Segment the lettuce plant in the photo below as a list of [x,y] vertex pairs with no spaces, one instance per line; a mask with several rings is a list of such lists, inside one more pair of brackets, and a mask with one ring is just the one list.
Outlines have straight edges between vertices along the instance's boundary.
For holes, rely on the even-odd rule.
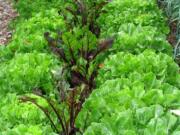
[[157,28],[150,26],[143,26],[139,25],[137,26],[132,23],[126,23],[128,24],[123,24],[119,27],[119,31],[116,35],[116,39],[114,43],[113,47],[111,50],[113,53],[121,51],[128,52],[135,54],[138,54],[149,48],[154,50],[158,53],[159,52],[165,53],[171,56],[172,56],[173,49],[172,48],[170,44],[166,41],[166,37],[165,35],[158,32],[157,33]]
[[[180,101],[178,98],[180,94],[179,89],[172,86],[171,85],[171,89],[166,89],[167,83],[158,82],[158,79],[151,80],[145,83],[143,81],[132,78],[127,78],[124,77],[116,79],[110,80],[107,81],[92,93],[88,100],[84,104],[83,108],[78,117],[77,126],[83,130],[85,135],[93,135],[98,134],[102,135],[107,133],[114,135],[118,134],[122,135],[126,134],[131,135],[145,135],[156,134],[154,135],[163,134],[168,134],[166,133],[174,134],[179,132],[179,117],[175,115],[170,113],[170,109],[179,109],[179,105]],[[159,84],[154,87],[147,87],[148,82],[152,84],[150,85]],[[148,78],[146,77],[142,75],[142,78]],[[148,76],[152,79],[154,78]]]
[[147,50],[142,53],[138,55],[134,55],[129,53],[120,52],[116,54],[112,55],[110,55],[108,59],[105,60],[102,67],[99,71],[99,73],[97,79],[98,84],[102,84],[107,80],[124,77],[129,77],[131,74],[136,72],[141,74],[148,73],[150,72],[154,74],[156,78],[162,82],[166,82],[179,88],[180,88],[179,77],[179,68],[177,64],[173,61],[172,57],[162,53],[158,54],[157,55],[154,51],[148,50]]
[[0,80],[1,85],[0,86],[1,94],[5,94],[9,92],[22,94],[27,92],[31,92],[33,88],[39,87],[46,88],[46,93],[48,93],[52,92],[54,87],[53,84],[52,77],[50,73],[50,72],[53,68],[59,62],[51,56],[50,56],[44,53],[40,53],[34,52],[35,53],[18,54],[11,60],[7,62],[5,62],[1,64]]
[[115,37],[115,41],[112,50],[111,48],[111,53],[115,53],[121,51],[126,51],[134,54],[138,54],[145,50],[149,48],[154,50],[157,52],[162,52],[171,55],[173,51],[172,48],[166,40],[166,36],[169,32],[169,28],[167,27],[166,20],[161,11],[158,9],[157,4],[154,0],[150,1],[136,0],[138,1],[130,0],[125,0],[123,1],[119,0],[115,0],[103,7],[104,14],[103,14],[98,18],[98,22],[101,27],[102,33],[101,32],[101,37],[106,37],[110,35]]
[[[9,135],[13,134],[14,135],[31,134],[40,135],[45,134],[43,135],[50,134],[55,135],[55,133],[53,134],[52,128],[46,123],[49,123],[48,119],[45,116],[40,110],[31,104],[23,104],[19,103],[19,96],[15,94],[10,94],[10,93],[6,95],[6,97],[1,96],[0,103],[0,116],[1,114],[0,121],[0,130],[2,135]],[[47,106],[45,102],[41,99],[39,99],[39,102],[45,106]]]
[[27,19],[33,17],[35,13],[36,14],[41,12],[41,13],[47,10],[50,10],[52,7],[57,9],[62,6],[63,6],[63,5],[65,1],[65,0],[38,0],[34,1],[30,0],[14,0],[14,4],[18,12],[19,12],[20,16],[19,18]]
[[103,33],[108,33],[106,34],[114,33],[118,32],[121,25],[127,23],[134,23],[135,25],[150,26],[156,27],[158,32],[160,32],[164,34],[168,34],[169,30],[165,22],[166,21],[162,13],[158,8],[155,0],[143,1],[145,0],[122,0],[124,1],[118,0],[114,0],[109,4],[104,7],[104,10],[108,12],[102,15],[101,15],[98,21],[102,28]]
[[19,124],[19,125],[11,129],[12,128],[10,128],[5,131],[3,131],[2,130],[1,135],[57,135],[56,133],[52,132],[52,131],[51,127],[43,127],[43,125],[27,125]]
[[43,13],[38,13],[31,18],[27,20],[24,20],[18,23],[16,27],[17,27],[12,39],[12,40],[7,47],[2,47],[1,45],[0,56],[1,56],[0,61],[6,61],[13,58],[16,52],[17,53],[30,53],[34,51],[41,52],[49,52],[48,49],[48,47],[45,40],[44,41],[43,33],[47,31],[54,33],[56,33],[56,32],[58,28],[63,29],[65,28],[65,25],[62,17],[58,15],[58,10],[56,9],[47,10],[47,11]]

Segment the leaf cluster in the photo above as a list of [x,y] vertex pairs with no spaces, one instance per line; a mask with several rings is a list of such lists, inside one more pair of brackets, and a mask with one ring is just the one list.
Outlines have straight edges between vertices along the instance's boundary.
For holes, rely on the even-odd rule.
[[147,73],[151,73],[154,74],[157,79],[161,80],[161,82],[166,82],[179,88],[180,88],[179,79],[179,68],[177,64],[173,61],[172,57],[162,53],[158,54],[157,55],[154,51],[148,50],[147,50],[142,53],[138,55],[134,55],[129,53],[120,52],[113,55],[111,55],[105,60],[104,65],[99,71],[98,77],[97,78],[98,84],[102,84],[107,80],[109,80],[122,77],[126,77],[128,78],[133,72],[141,74]]
[[154,0],[145,1],[143,0],[122,0],[124,1],[118,0],[114,0],[103,8],[103,10],[107,12],[101,15],[98,20],[98,24],[100,25],[102,31],[101,36],[102,37],[106,37],[110,35],[112,36],[112,35],[116,37],[115,43],[113,51],[117,52],[120,51],[131,51],[129,52],[138,54],[142,51],[148,48],[154,49],[158,52],[163,52],[172,55],[172,48],[165,40],[166,35],[170,32],[168,26],[166,22],[167,20],[164,16],[161,10],[158,9],[157,2]]
[[[119,53],[110,57],[104,64],[104,68],[100,71],[100,80],[102,80],[102,85],[100,85],[98,89],[94,90],[90,97],[85,103],[82,110],[79,115],[77,125],[82,128],[85,132],[84,134],[90,135],[91,134],[106,134],[106,133],[114,135],[116,134],[139,135],[162,134],[177,134],[179,131],[179,117],[172,114],[170,112],[171,109],[178,109],[180,101],[178,97],[180,96],[179,87],[179,81],[178,66],[172,62],[172,58],[164,54],[160,54],[158,55],[151,51],[145,51],[145,52],[137,56],[131,54]],[[84,125],[84,120],[86,122]],[[146,58],[146,62],[144,61]]]
[[156,51],[157,53],[160,52],[165,53],[171,56],[172,56],[173,49],[172,48],[170,44],[166,40],[166,36],[163,34],[158,32],[158,29],[154,27],[150,26],[144,26],[138,25],[138,26],[132,23],[124,23],[126,24],[122,24],[119,28],[119,31],[116,36],[116,39],[111,50],[112,53],[119,52],[119,51],[128,52],[135,54],[139,54],[145,50],[146,49],[152,49]]
[[15,57],[7,62],[2,63],[1,65],[0,78],[1,78],[0,85],[1,94],[6,94],[9,92],[21,94],[28,92],[31,92],[33,88],[39,87],[46,88],[46,93],[48,93],[52,92],[54,88],[53,84],[53,80],[50,72],[53,67],[59,63],[59,62],[52,57],[46,54],[42,53],[37,53],[33,53],[19,54],[15,55]]
[[[22,104],[20,103],[18,98],[20,97],[15,94],[12,94],[8,93],[5,98],[1,96],[0,111],[0,116],[1,114],[0,121],[0,130],[2,135],[25,135],[29,134],[36,135],[43,135],[41,134],[48,135],[55,135],[55,133],[53,133],[52,128],[46,123],[49,123],[48,119],[45,116],[41,111],[32,105],[30,104]],[[45,102],[41,99],[39,99],[39,101],[42,105],[47,106]]]

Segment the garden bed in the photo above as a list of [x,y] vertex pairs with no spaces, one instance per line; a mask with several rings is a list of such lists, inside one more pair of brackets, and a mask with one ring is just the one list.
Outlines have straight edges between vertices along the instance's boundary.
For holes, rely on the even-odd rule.
[[11,42],[6,46],[0,46],[0,87],[1,99],[0,106],[0,133],[3,135],[24,135],[28,134],[33,135],[78,135],[82,134],[87,135],[180,135],[180,117],[178,112],[180,108],[180,80],[179,67],[173,57],[173,47],[169,42],[175,42],[174,35],[170,34],[170,28],[167,23],[167,18],[157,4],[156,0],[116,0],[110,1],[100,0],[96,1],[52,0],[36,0],[36,2],[29,0],[14,1],[14,5],[20,15],[13,23],[15,30]]

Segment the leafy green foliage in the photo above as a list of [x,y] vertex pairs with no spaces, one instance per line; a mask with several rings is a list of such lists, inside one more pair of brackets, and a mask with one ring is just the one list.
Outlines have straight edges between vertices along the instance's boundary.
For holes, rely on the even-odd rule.
[[59,57],[65,64],[66,69],[70,68],[69,69],[70,74],[69,79],[70,81],[71,87],[78,85],[82,82],[85,84],[89,85],[90,88],[94,87],[94,82],[90,82],[95,79],[94,78],[98,68],[99,61],[96,61],[96,57],[102,52],[109,48],[112,45],[113,41],[112,39],[106,40],[102,40],[98,41],[98,40],[94,34],[90,31],[89,31],[87,27],[83,27],[85,28],[74,28],[69,32],[67,32],[61,33],[60,37],[52,42],[53,39],[48,35],[49,33],[45,33],[45,38],[47,39],[50,46],[53,52],[55,52]]
[[78,117],[77,126],[81,128],[87,135],[94,134],[110,134],[114,135],[118,134],[137,135],[147,135],[153,134],[157,135],[162,134],[176,134],[180,131],[179,122],[179,117],[172,114],[170,112],[171,109],[180,109],[180,102],[179,98],[180,94],[179,88],[180,88],[179,80],[180,76],[178,72],[179,72],[179,67],[174,63],[172,58],[167,55],[161,53],[157,54],[153,51],[147,50],[139,55],[134,55],[127,53],[120,52],[114,55],[110,55],[108,59],[104,63],[101,70],[99,70],[99,74],[97,80],[99,85],[98,89],[94,90],[90,97],[86,101],[81,112]]
[[[64,65],[63,69],[59,71],[58,75],[65,77],[64,79],[56,80],[57,93],[58,99],[54,101],[47,97],[43,95],[36,91],[37,95],[43,97],[49,103],[49,107],[54,111],[58,120],[58,124],[62,127],[59,129],[49,115],[46,109],[40,106],[35,99],[27,96],[24,96],[20,99],[24,102],[30,102],[35,105],[44,112],[50,121],[55,130],[57,134],[74,135],[77,133],[81,133],[81,131],[76,127],[75,122],[78,115],[82,108],[82,105],[92,92],[95,86],[95,78],[97,74],[98,67],[99,61],[97,61],[97,57],[111,46],[113,42],[113,39],[103,40],[101,41],[98,39],[100,30],[96,31],[99,28],[95,22],[101,11],[101,8],[107,3],[102,1],[101,3],[96,2],[92,2],[92,7],[89,7],[88,2],[78,1],[72,1],[73,5],[76,6],[76,9],[72,9],[72,7],[66,7],[65,9],[71,14],[73,19],[68,19],[69,15],[63,14],[68,31],[59,31],[56,38],[52,38],[49,32],[45,32],[44,35],[45,38],[48,42],[48,44],[53,52],[63,61]],[[69,87],[65,87],[61,84],[65,83],[69,84]],[[53,105],[57,103],[58,107]],[[41,87],[40,91],[44,89]]]
[[2,135],[57,135],[56,133],[52,132],[52,131],[51,127],[44,127],[40,125],[25,125],[21,124],[12,129],[9,129],[6,131],[1,132]]
[[[161,53],[159,55],[154,52],[154,51],[147,50],[142,53],[138,55],[134,55],[127,53],[120,52],[114,55],[109,56],[109,58],[104,62],[103,67],[99,72],[99,76],[98,76],[97,80],[99,84],[103,84],[104,81],[122,77],[126,77],[128,78],[133,73],[137,73],[141,74],[152,73],[154,76],[156,78],[162,82],[166,82],[180,88],[179,78],[180,78],[178,65],[176,65],[171,57],[165,54]],[[138,75],[136,79],[140,79],[138,77]]]
[[175,46],[174,49],[174,57],[177,63],[180,64],[180,1],[178,0],[158,0],[158,3],[160,7],[164,10],[169,20],[169,24],[171,28],[171,32],[169,36],[169,40],[171,43],[171,44]]
[[12,41],[6,48],[2,47],[0,55],[1,57],[1,61],[12,58],[14,55],[14,53],[27,53],[35,51],[42,52],[47,52],[48,50],[47,45],[45,39],[44,41],[43,33],[47,31],[53,31],[55,34],[58,28],[63,29],[65,29],[64,21],[61,19],[63,18],[58,15],[58,11],[56,9],[52,9],[50,10],[45,11],[47,12],[37,14],[31,18],[27,20],[24,20],[18,23],[16,27],[17,27],[16,31],[13,36]]
[[38,13],[41,13],[52,8],[52,7],[57,8],[58,8],[64,5],[64,2],[65,0],[38,0],[34,1],[30,0],[14,0],[15,6],[20,15],[20,19],[21,18],[27,19],[32,17]]
[[113,48],[111,49],[113,52],[117,52],[121,51],[128,52],[135,54],[138,54],[142,52],[147,48],[155,50],[157,52],[162,52],[171,55],[173,51],[171,46],[170,45],[166,40],[166,36],[163,34],[159,33],[157,28],[150,26],[143,26],[139,25],[137,26],[131,23],[126,23],[128,24],[123,24],[119,27],[119,31],[117,35],[116,40],[114,43]]
[[37,53],[33,52],[35,53],[18,54],[11,60],[7,62],[2,63],[1,65],[0,78],[1,78],[0,85],[1,94],[9,92],[16,92],[18,93],[31,92],[33,88],[40,87],[45,88],[47,93],[48,92],[52,92],[54,87],[53,86],[52,78],[50,72],[55,65],[56,65],[57,61],[50,56],[46,54],[42,53]]
[[11,25],[17,28],[13,36],[12,42],[7,46],[0,46],[0,60],[1,64],[0,79],[1,77],[0,86],[1,95],[0,108],[0,134],[5,135],[30,135],[28,134],[37,135],[54,135],[52,128],[49,123],[49,121],[41,111],[32,105],[28,104],[20,104],[18,98],[20,97],[9,93],[25,94],[23,93],[31,92],[35,88],[42,88],[44,89],[43,93],[48,95],[54,91],[54,85],[52,80],[51,71],[59,62],[57,60],[53,55],[46,53],[50,51],[49,50],[44,39],[43,34],[46,31],[50,31],[56,33],[58,27],[59,28],[64,29],[64,22],[61,16],[58,15],[58,10],[55,3],[40,1],[23,0],[19,0],[17,4],[18,10],[20,14],[19,18]]
[[122,1],[120,0],[116,0],[109,3],[111,4],[106,5],[104,9],[103,9],[105,13],[100,16],[98,20],[99,24],[101,27],[102,31],[101,36],[104,37],[108,35],[113,35],[116,37],[116,41],[114,43],[114,47],[112,51],[114,52],[123,51],[127,51],[129,52],[138,54],[145,50],[145,49],[150,48],[156,50],[156,52],[161,52],[166,53],[170,55],[172,55],[172,48],[165,39],[166,39],[166,34],[170,33],[169,32],[169,27],[168,29],[166,22],[165,24],[165,19],[162,13],[158,8],[156,3],[155,0],[146,1],[142,0],[136,0],[138,1],[130,0],[126,0]]
[[133,23],[137,25],[148,26],[152,26],[157,28],[158,32],[162,32],[162,33],[166,34],[170,31],[165,23],[165,19],[162,14],[162,13],[158,8],[155,0],[143,1],[145,0],[114,0],[103,9],[107,11],[107,13],[100,16],[99,21],[99,22],[102,26],[102,31],[108,33],[106,34],[118,32],[121,25],[125,23]]
[[[21,96],[21,102],[30,102],[35,105],[24,103],[20,104],[18,100],[19,96],[8,94],[0,100],[0,132],[4,135],[22,135],[26,134],[39,135],[53,134],[53,128],[60,134],[77,134],[94,135],[155,135],[162,135],[166,134],[179,135],[180,131],[180,118],[171,113],[171,109],[180,109],[179,91],[180,87],[179,79],[180,81],[179,69],[170,56],[172,49],[166,41],[166,34],[170,31],[165,23],[166,19],[156,5],[156,0],[114,0],[107,4],[110,0],[103,2],[104,0],[95,1],[91,0],[17,0],[16,6],[20,14],[19,18],[15,24],[16,30],[11,43],[6,47],[0,47],[0,59],[1,65],[0,80],[0,89],[1,93],[13,92],[22,94],[33,91],[37,96],[33,97],[30,95]],[[117,37],[110,51],[111,55],[103,63],[99,65],[100,60],[105,59],[105,57],[95,57],[111,46],[113,40],[99,40],[99,36],[101,39],[111,36]],[[52,49],[63,62],[58,70],[53,70],[58,63],[56,59],[49,51],[48,44]],[[99,74],[97,78],[97,89],[95,89],[95,82],[96,72],[100,67]],[[45,93],[50,93],[56,89],[55,97]],[[40,112],[36,107],[40,107],[44,113]],[[53,80],[50,71],[52,70],[53,74]],[[51,116],[49,120],[46,116]],[[44,36],[48,42],[47,45]]]
[[180,5],[180,1],[176,0],[158,0],[158,1],[161,7],[162,6],[166,12],[167,15],[171,22],[178,21],[179,23],[180,19],[180,14],[179,13]]
[[[23,104],[19,103],[18,96],[15,95],[17,94],[7,94],[7,96],[5,97],[1,97],[0,106],[0,130],[2,135],[24,135],[28,134],[35,135],[47,135],[47,134],[55,135],[55,133],[53,134],[53,132],[50,126],[47,125],[48,121],[49,122],[45,116],[39,109],[34,106],[30,104]],[[46,104],[41,100],[40,100],[41,104]]]
[[[92,134],[99,134],[101,135],[106,134],[110,134],[114,135],[118,134],[137,135],[146,135],[155,134],[155,135],[179,132],[179,117],[176,116],[170,113],[170,109],[177,108],[178,110],[180,101],[179,98],[180,92],[178,88],[172,86],[167,83],[161,83],[159,80],[149,76],[149,81],[144,82],[143,80],[139,79],[135,79],[131,77],[127,78],[124,77],[107,81],[97,89],[93,91],[91,95],[84,105],[83,109],[79,115],[77,125],[85,130],[85,134],[89,135]],[[159,84],[150,88],[149,84],[154,85]],[[144,77],[144,79],[147,78],[147,73]],[[139,74],[134,74],[135,77]]]
[[101,32],[98,23],[97,25],[97,20],[99,17],[103,12],[102,8],[110,2],[107,0],[96,0],[98,1],[90,0],[71,0],[67,2],[65,3],[67,3],[64,8],[62,8],[59,12],[59,14],[63,16],[65,21],[66,21],[67,27],[67,28],[71,29],[74,27],[82,27],[82,28],[86,26],[89,30],[90,31],[98,37],[99,37],[100,33]]

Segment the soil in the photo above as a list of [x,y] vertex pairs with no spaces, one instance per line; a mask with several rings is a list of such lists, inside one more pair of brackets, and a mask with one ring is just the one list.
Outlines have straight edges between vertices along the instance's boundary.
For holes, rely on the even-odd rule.
[[11,39],[13,30],[11,30],[8,28],[10,21],[14,19],[18,14],[17,13],[13,8],[12,2],[9,0],[0,0],[0,45],[4,45],[7,44],[10,39]]
[[170,32],[167,38],[167,39],[172,46],[175,47],[175,46],[177,42],[176,34],[177,28],[177,22],[173,22],[169,25],[170,29]]

